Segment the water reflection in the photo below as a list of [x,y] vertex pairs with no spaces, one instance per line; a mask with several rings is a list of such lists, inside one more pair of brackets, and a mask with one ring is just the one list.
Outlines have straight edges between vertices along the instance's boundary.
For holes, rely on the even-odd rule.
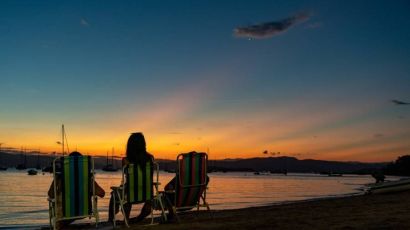
[[[253,175],[253,173],[214,173],[209,174],[210,178],[209,188],[207,192],[207,199],[211,206],[211,209],[229,209],[263,205],[270,203],[300,200],[346,194],[356,193],[361,186],[373,180],[368,176],[354,176],[332,177],[310,174],[267,175]],[[48,213],[47,192],[52,180],[51,174],[40,174],[36,176],[28,176],[26,172],[9,170],[11,171],[0,172],[0,227],[24,224],[44,225],[48,224]],[[110,196],[110,186],[119,186],[121,179],[121,172],[113,173],[97,171],[97,182],[103,187],[106,192],[106,197],[98,199],[98,208],[100,212],[100,216],[103,221],[107,219],[109,198]],[[162,172],[160,175],[160,191],[171,180],[174,174]],[[137,205],[131,214],[135,216],[140,211]]]

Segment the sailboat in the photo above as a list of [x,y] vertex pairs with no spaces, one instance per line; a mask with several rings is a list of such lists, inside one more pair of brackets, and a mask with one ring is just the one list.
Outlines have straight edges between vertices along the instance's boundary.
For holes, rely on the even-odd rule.
[[114,148],[112,148],[112,155],[111,164],[109,164],[108,156],[108,152],[107,150],[106,165],[101,169],[104,171],[111,172],[115,172],[119,170],[114,166],[114,161],[113,157],[114,153]]
[[37,161],[36,168],[37,170],[41,170],[40,161],[39,152],[37,155]]
[[[0,167],[0,171],[4,171],[7,170],[7,166],[6,168],[3,164],[3,155],[0,155],[1,159],[0,157],[0,163],[1,163]],[[4,143],[0,143],[0,154],[2,154],[1,149],[1,145]]]
[[[67,151],[69,152],[67,137],[65,131],[64,124],[62,124],[61,142],[59,141],[55,142],[58,144],[62,146],[62,154],[64,157],[65,153],[65,143],[67,146]],[[48,166],[44,167],[42,170],[42,172],[47,172],[51,173],[53,172],[53,168],[52,164],[53,160],[52,159]],[[56,156],[56,152],[53,152],[53,158],[57,157]]]
[[31,169],[27,171],[28,175],[37,175],[38,172],[34,169]]
[[21,152],[21,157],[24,157],[24,159],[23,163],[18,164],[16,167],[17,170],[25,170],[27,169],[26,164],[26,153],[24,149],[24,155],[23,153],[23,149]]
[[43,168],[42,167],[42,172],[47,172],[51,173],[53,172],[53,168],[52,164],[54,157],[55,159],[56,152],[53,152],[53,158],[52,156],[51,160],[47,160],[49,161],[49,166],[47,166]]

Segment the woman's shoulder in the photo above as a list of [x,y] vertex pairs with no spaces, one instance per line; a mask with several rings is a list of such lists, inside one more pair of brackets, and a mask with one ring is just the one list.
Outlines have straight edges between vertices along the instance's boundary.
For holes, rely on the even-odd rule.
[[155,159],[153,155],[148,152],[146,153],[149,159],[150,158],[152,160],[154,160]]
[[122,160],[122,165],[124,166],[130,164],[130,161],[125,157],[123,157]]

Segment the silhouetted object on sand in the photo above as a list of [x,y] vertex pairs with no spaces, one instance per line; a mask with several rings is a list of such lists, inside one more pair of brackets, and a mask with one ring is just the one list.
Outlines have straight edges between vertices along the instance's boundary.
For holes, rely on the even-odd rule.
[[403,191],[410,190],[410,179],[406,178],[407,179],[403,179],[396,181],[391,181],[379,183],[374,184],[370,185],[366,192],[368,194],[375,194],[388,193],[399,192]]
[[394,104],[399,105],[410,105],[410,103],[402,101],[396,100],[391,100]]
[[372,176],[376,181],[376,183],[380,183],[384,182],[385,178],[385,176],[381,170],[377,171],[373,173],[372,172]]

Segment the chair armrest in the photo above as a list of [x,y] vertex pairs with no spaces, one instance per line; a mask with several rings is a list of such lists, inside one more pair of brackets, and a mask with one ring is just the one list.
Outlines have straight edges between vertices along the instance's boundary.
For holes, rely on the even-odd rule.
[[111,186],[110,189],[113,190],[118,190],[122,189],[122,186]]

